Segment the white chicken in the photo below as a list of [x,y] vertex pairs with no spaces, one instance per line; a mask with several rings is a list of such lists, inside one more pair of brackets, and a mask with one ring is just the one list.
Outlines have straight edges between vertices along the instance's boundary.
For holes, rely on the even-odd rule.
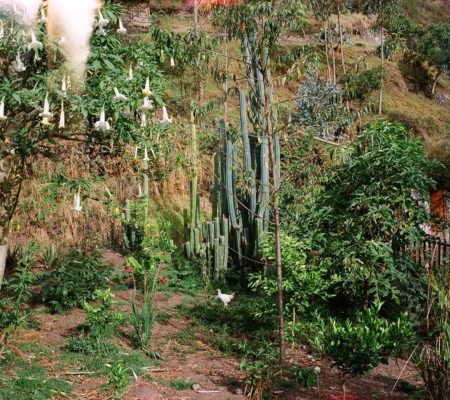
[[233,299],[235,295],[234,293],[230,294],[223,294],[220,289],[217,289],[218,297],[223,303],[226,308],[229,302],[230,303]]

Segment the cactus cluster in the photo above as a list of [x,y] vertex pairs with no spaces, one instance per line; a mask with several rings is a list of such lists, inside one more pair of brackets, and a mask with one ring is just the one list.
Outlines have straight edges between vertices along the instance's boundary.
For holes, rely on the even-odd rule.
[[[249,114],[247,107],[247,100],[244,90],[239,90],[241,130],[240,144],[232,127],[228,127],[224,120],[218,121],[218,135],[214,150],[214,184],[212,190],[212,222],[201,222],[200,200],[195,181],[191,181],[190,192],[191,203],[190,218],[186,209],[184,214],[185,234],[185,249],[187,258],[207,258],[211,271],[201,271],[204,278],[212,277],[216,280],[224,281],[230,259],[241,268],[241,274],[247,260],[257,259],[261,234],[269,229],[270,209],[270,191],[268,148],[268,140],[265,130],[256,131],[257,124],[254,115],[251,119],[255,134],[249,134],[248,115],[254,113],[254,106]],[[280,154],[278,137],[274,135],[274,146],[278,181],[274,186],[279,188]],[[242,161],[237,157],[242,152]]]

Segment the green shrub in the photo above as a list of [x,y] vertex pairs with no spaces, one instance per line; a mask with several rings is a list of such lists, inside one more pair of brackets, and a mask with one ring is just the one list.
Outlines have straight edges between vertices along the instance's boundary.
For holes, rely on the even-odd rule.
[[93,300],[95,296],[95,290],[106,286],[112,273],[112,268],[105,264],[101,256],[98,252],[93,251],[89,254],[84,254],[76,249],[72,249],[60,259],[55,268],[44,274],[41,294],[44,304],[48,305],[52,312],[61,312],[67,309],[83,305],[85,301]]
[[97,338],[89,336],[75,336],[68,339],[66,344],[65,349],[66,350],[73,353],[78,353],[88,355],[99,355],[104,356],[117,354],[119,351],[118,347],[113,344],[105,342],[99,341]]
[[297,382],[301,385],[305,387],[310,388],[318,385],[318,376],[314,368],[304,367],[296,367],[296,366],[291,368],[291,371],[295,377]]
[[[323,263],[318,265],[311,264],[308,259],[311,249],[309,243],[281,232],[281,240],[283,268],[283,291],[285,298],[284,304],[289,318],[295,314],[300,315],[305,318],[327,302],[331,295],[329,287],[339,280],[336,276],[327,277],[327,265]],[[276,314],[277,276],[275,266],[275,247],[273,234],[264,234],[259,248],[264,258],[268,263],[268,269],[259,273],[249,274],[249,287],[260,290],[271,299],[269,304],[263,304],[256,316]]]
[[315,330],[316,334],[311,341],[314,348],[328,355],[332,362],[331,366],[339,369],[343,377],[344,381],[350,377],[368,373],[380,363],[387,364],[388,357],[400,355],[414,343],[416,336],[408,315],[404,314],[395,321],[389,321],[379,315],[382,304],[378,303],[367,309],[358,312],[354,321],[347,319],[341,322],[334,318],[327,320],[319,319]]
[[83,308],[86,313],[86,320],[81,326],[91,335],[95,337],[108,337],[115,333],[117,327],[123,323],[125,316],[119,311],[111,309],[114,303],[114,296],[110,288],[105,289],[97,289],[94,294],[95,304],[85,303],[83,304]]
[[17,328],[25,321],[27,314],[26,306],[30,297],[30,287],[34,280],[34,276],[30,269],[30,265],[27,257],[18,259],[18,267],[12,276],[4,280],[1,290],[2,295],[0,298],[0,360],[2,357],[2,353],[6,350],[9,340]]

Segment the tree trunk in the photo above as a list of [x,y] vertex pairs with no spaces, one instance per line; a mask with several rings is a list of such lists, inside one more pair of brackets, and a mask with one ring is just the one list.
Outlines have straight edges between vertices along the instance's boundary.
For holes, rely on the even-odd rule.
[[194,29],[196,30],[198,29],[199,21],[198,11],[199,5],[199,0],[194,0],[194,10],[193,8],[194,16]]
[[[284,320],[283,291],[282,266],[282,261],[280,235],[280,226],[278,202],[277,174],[274,149],[271,106],[269,100],[268,88],[271,83],[266,80],[264,87],[264,108],[266,120],[270,166],[270,174],[272,177],[274,191],[273,194],[273,206],[274,220],[275,238],[276,256],[277,278],[278,306],[279,332],[279,360],[281,366],[285,363],[285,343]],[[267,62],[265,68],[269,68]]]
[[434,96],[436,87],[437,86],[437,82],[440,76],[440,73],[437,73],[433,82],[431,93],[432,96]]
[[384,70],[384,26],[382,21],[381,25],[380,32],[381,45],[380,43],[381,51],[381,78],[379,96],[378,115],[382,115],[382,110],[383,94],[383,90]]
[[330,82],[332,78],[331,75],[331,68],[329,58],[328,40],[328,36],[327,33],[328,29],[329,28],[325,27],[325,53],[327,66],[328,72],[328,79]]
[[7,254],[8,252],[9,242],[7,237],[5,237],[1,243],[0,246],[0,290],[2,284],[5,271]]
[[346,70],[344,57],[343,40],[343,36],[341,22],[341,18],[340,1],[337,1],[337,11],[338,25],[340,41],[341,65],[342,64],[343,72],[345,75]]

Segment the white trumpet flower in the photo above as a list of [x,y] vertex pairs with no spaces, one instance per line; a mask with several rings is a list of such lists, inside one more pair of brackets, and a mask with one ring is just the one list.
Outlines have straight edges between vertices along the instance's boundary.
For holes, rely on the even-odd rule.
[[99,36],[106,36],[106,31],[102,28],[104,27],[98,27],[100,28],[96,31],[96,35]]
[[64,129],[65,127],[65,118],[64,103],[65,102],[61,101],[61,105],[60,118],[58,128],[60,129]]
[[152,93],[150,87],[150,82],[149,77],[147,77],[144,89],[142,89],[142,93],[146,96],[150,96]]
[[173,56],[171,56],[170,59],[170,67],[173,67],[171,68],[175,67],[175,62]]
[[144,99],[144,101],[143,105],[139,107],[140,109],[144,111],[151,110],[153,109],[154,105],[153,106],[153,101],[151,100],[146,96]]
[[5,99],[4,96],[0,104],[0,120],[5,120],[8,118],[5,115]]
[[48,93],[47,91],[46,96],[44,102],[44,107],[43,112],[40,113],[39,116],[47,120],[52,118],[53,117],[53,113],[50,112],[50,108],[48,98]]
[[132,64],[130,64],[128,77],[127,80],[128,81],[134,80],[133,79],[133,71]]
[[67,85],[66,76],[64,76],[62,82],[61,87],[61,91],[65,93],[67,90]]
[[16,72],[22,72],[26,70],[26,66],[23,63],[20,56],[20,53],[17,54],[17,55],[13,66]]
[[31,33],[31,43],[29,43],[27,47],[29,51],[30,50],[34,50],[36,52],[43,49],[43,44],[37,40],[34,32],[32,30]]
[[115,88],[114,86],[114,94],[115,92],[114,98],[115,100],[124,101],[128,100],[128,99],[124,94],[120,93],[116,86]]
[[98,27],[101,29],[105,27],[109,24],[109,20],[104,18],[104,17],[100,10],[99,9],[98,16],[99,20],[98,21]]
[[142,198],[143,197],[143,193],[141,184],[139,182],[138,189],[138,198]]
[[3,23],[4,22],[0,21],[0,38],[1,40],[4,36],[4,28]]
[[161,124],[171,124],[172,122],[172,118],[169,118],[168,112],[166,106],[164,106],[162,107],[163,115],[163,119],[161,120],[160,121]]
[[144,156],[143,161],[150,161],[149,157],[148,156],[148,151],[146,146],[145,145],[144,152]]
[[136,160],[138,156],[138,152],[139,148],[138,146],[135,146],[135,150],[134,157]]
[[104,109],[102,109],[100,113],[100,117],[99,121],[96,122],[94,126],[95,130],[104,132],[109,130],[110,129],[110,125],[107,120],[106,122]]
[[76,212],[80,212],[82,211],[81,198],[80,191],[80,187],[77,192],[77,193],[74,194],[74,196],[72,210]]
[[126,34],[127,32],[127,30],[123,25],[121,18],[119,18],[119,27],[116,32],[119,34]]
[[141,115],[141,119],[140,128],[146,128],[147,124],[146,114],[143,112]]
[[41,8],[40,13],[40,18],[38,19],[38,23],[42,24],[46,23],[47,19],[46,14],[45,16],[45,12],[43,8]]
[[65,36],[61,36],[60,41],[59,39],[58,45],[61,47],[67,44],[68,42]]

